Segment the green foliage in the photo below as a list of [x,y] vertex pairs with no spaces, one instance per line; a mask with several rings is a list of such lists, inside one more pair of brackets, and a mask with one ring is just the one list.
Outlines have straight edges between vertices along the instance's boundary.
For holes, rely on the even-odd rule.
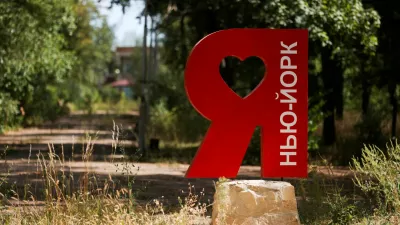
[[352,170],[355,174],[354,182],[366,195],[371,200],[371,204],[385,214],[388,213],[398,213],[400,209],[400,196],[399,198],[400,184],[399,180],[400,172],[400,146],[396,141],[395,143],[391,142],[387,147],[386,153],[375,146],[364,146],[361,159],[353,158],[352,163],[353,163]]
[[[378,43],[376,33],[380,25],[379,15],[372,9],[365,9],[360,0],[343,1],[339,0],[329,1],[314,0],[310,1],[300,0],[249,1],[241,0],[230,2],[221,0],[213,1],[184,1],[177,3],[174,11],[169,1],[158,1],[152,8],[159,10],[159,14],[167,14],[160,27],[165,34],[165,58],[168,65],[176,69],[182,69],[191,48],[205,35],[222,29],[243,27],[254,28],[308,28],[311,45],[311,55],[325,46],[331,48],[333,53],[345,57],[350,56],[352,52],[361,51],[367,54],[373,54]],[[348,48],[351,44],[355,48]]]
[[46,74],[46,79],[60,78],[68,72],[72,65],[73,59],[71,52],[63,50],[65,42],[61,32],[65,30],[68,34],[74,30],[74,19],[69,1],[57,0],[53,1],[33,0],[28,2],[24,1],[0,1],[0,10],[1,14],[0,19],[1,37],[0,50],[0,74],[1,72],[0,80],[1,90],[11,92],[13,97],[18,96],[28,89],[32,88],[31,83]]
[[69,1],[58,0],[54,1],[33,0],[28,2],[24,1],[0,1],[0,10],[1,14],[0,19],[1,40],[0,47],[0,86],[1,91],[9,93],[15,99],[20,100],[25,92],[33,89],[33,83],[48,80],[60,78],[66,74],[71,67],[73,62],[73,55],[68,51],[63,50],[65,42],[61,31],[66,30],[69,34],[74,28],[74,20]]
[[[89,108],[96,99],[96,91],[90,91],[78,92],[88,89],[79,87],[79,85],[90,86],[97,84],[107,68],[107,63],[111,58],[111,47],[113,35],[104,18],[100,16],[94,4],[86,1],[64,0],[49,1],[45,0],[31,0],[29,1],[0,1],[0,66],[0,95],[1,107],[0,116],[5,119],[1,119],[1,127],[13,126],[21,122],[21,117],[26,124],[37,124],[48,119],[54,120],[57,116],[68,112],[65,106],[69,101],[78,101],[77,98],[85,98]],[[72,86],[71,83],[80,83]]]
[[363,217],[368,216],[365,213],[367,210],[365,205],[360,201],[355,201],[353,195],[346,193],[342,186],[341,187],[340,182],[345,180],[337,180],[328,177],[333,175],[333,167],[324,160],[323,159],[324,168],[328,170],[329,175],[321,174],[317,167],[313,167],[307,179],[300,180],[299,184],[296,187],[296,196],[298,196],[302,199],[298,201],[299,205],[298,206],[299,214],[302,224],[313,224],[317,225],[322,224],[337,225],[358,224],[357,222]]
[[329,217],[327,216],[329,211],[324,201],[326,193],[323,184],[324,180],[317,174],[315,169],[309,173],[309,181],[306,179],[300,180],[296,195],[301,196],[301,201],[299,201],[299,216],[302,224],[323,224],[318,222],[322,221],[326,221]]
[[178,139],[177,132],[178,118],[176,113],[172,110],[167,109],[165,101],[161,100],[151,108],[151,113],[150,118],[149,131],[148,131],[151,136],[155,138],[159,138],[164,141],[177,141]]
[[[205,134],[210,122],[200,115],[193,107],[187,99],[183,83],[183,73],[173,73],[167,70],[159,74],[159,82],[154,85],[152,89],[153,90],[151,99],[153,104],[150,112],[152,115],[150,123],[155,128],[149,128],[152,130],[157,132],[156,136],[163,136],[168,139],[173,138],[173,140],[165,140],[168,141],[174,141],[191,143],[199,141],[201,137]],[[163,134],[155,129],[157,126],[164,132],[172,132],[172,134]],[[157,119],[156,116],[160,116],[165,119]]]
[[53,82],[62,78],[67,75],[73,64],[75,59],[72,52],[65,50],[65,41],[63,33],[72,33],[75,27],[74,23],[75,19],[72,12],[71,1],[57,0],[53,1],[35,0],[30,1],[0,1],[0,8],[0,48],[0,95],[3,99],[2,103],[6,112],[8,119],[5,121],[1,121],[2,126],[11,125],[15,122],[10,118],[18,115],[18,105],[24,106],[26,99],[45,88],[46,83]]
[[[73,51],[77,59],[72,71],[68,75],[69,80],[66,80],[58,85],[62,88],[68,90],[64,95],[68,102],[74,103],[79,109],[87,111],[90,115],[94,110],[94,105],[99,102],[101,97],[97,85],[102,82],[103,76],[107,71],[107,65],[111,59],[112,55],[111,46],[112,48],[113,34],[104,17],[101,16],[97,8],[92,2],[78,1],[73,7],[76,20],[76,29],[71,35],[67,37],[68,48]],[[114,98],[112,93],[110,97]]]
[[160,138],[164,141],[170,142],[181,143],[189,143],[198,142],[205,133],[209,125],[208,121],[198,114],[189,104],[185,106],[178,107],[168,108],[166,100],[162,99],[158,101],[158,103],[153,106],[151,110],[149,131],[151,135]]
[[69,103],[73,103],[79,110],[91,110],[94,104],[101,100],[101,95],[99,92],[98,87],[92,84],[84,82],[79,82],[75,80],[70,80],[72,81],[62,83],[56,86],[58,88],[57,92],[59,93],[59,98],[64,100]]
[[3,133],[6,128],[7,128],[7,124],[18,124],[17,120],[18,116],[17,117],[18,112],[17,107],[18,103],[17,101],[12,99],[8,93],[4,93],[0,92],[0,121],[2,121],[0,124],[0,133]]
[[28,94],[25,99],[25,109],[26,113],[24,123],[27,125],[39,125],[47,120],[54,121],[60,115],[66,114],[69,112],[66,104],[62,104],[65,102],[60,101],[60,90],[55,86],[48,85],[34,92]]
[[[323,59],[334,59],[339,64],[339,68],[345,69],[351,67],[351,75],[345,77],[360,77],[365,74],[355,73],[361,66],[359,60],[362,56],[368,60],[375,55],[377,44],[377,32],[380,25],[380,17],[373,8],[365,8],[360,0],[343,1],[339,0],[326,1],[314,0],[309,1],[301,0],[246,1],[240,0],[231,2],[222,0],[204,1],[184,1],[174,2],[162,0],[151,4],[150,11],[152,15],[158,14],[163,16],[159,28],[164,35],[163,40],[162,58],[168,68],[178,74],[184,70],[185,64],[190,51],[198,41],[208,34],[219,30],[233,28],[307,28],[309,32],[310,46],[310,61],[318,61],[316,67],[324,64],[319,58],[323,52],[328,56]],[[231,88],[241,95],[248,93],[256,86],[259,76],[255,75],[262,67],[256,63],[248,63],[239,70],[235,68],[239,63],[226,58],[227,65],[224,71],[220,69],[221,75]],[[321,88],[321,83],[331,83],[334,87],[334,95],[331,99],[338,98],[344,93],[336,88],[344,83],[335,78],[321,79],[326,71],[317,67],[315,71],[310,71],[312,78],[316,82],[310,83],[310,96],[320,92],[327,93],[332,92],[331,88]],[[319,109],[311,109],[309,139],[309,149],[314,150],[318,148],[319,139],[314,133],[322,118],[321,112],[322,106],[318,104]],[[324,117],[333,116],[333,112],[323,109]],[[341,103],[324,100],[325,104],[333,104],[337,105]],[[169,102],[170,98],[166,103],[179,105],[183,101]],[[328,76],[340,76],[332,71]],[[326,80],[335,80],[334,84]],[[330,129],[335,129],[333,124]]]
[[97,84],[107,70],[107,64],[111,59],[112,55],[111,46],[112,48],[113,35],[112,30],[108,27],[106,19],[102,17],[96,7],[92,2],[78,1],[79,2],[73,5],[74,15],[76,19],[75,23],[76,27],[75,31],[66,37],[69,49],[74,52],[77,59],[72,72],[69,75],[74,81],[87,84]]
[[335,193],[334,193],[330,196],[328,196],[328,201],[327,199],[329,210],[329,218],[331,218],[331,223],[330,221],[329,225],[344,225],[351,224],[356,218],[356,213],[357,211],[356,206],[350,203],[348,197],[345,196],[340,193],[340,189]]
[[117,114],[120,114],[130,112],[136,110],[138,110],[139,107],[137,101],[128,99],[123,91],[120,95],[119,100],[115,106],[115,107]]
[[99,92],[102,100],[104,102],[116,103],[120,101],[121,95],[118,90],[110,86],[106,86],[106,87],[101,88]]
[[310,151],[314,151],[318,149],[319,149],[319,147],[320,137],[316,135],[316,132],[322,121],[324,117],[324,115],[321,110],[321,109],[323,105],[323,101],[319,100],[309,109],[308,114],[308,150]]

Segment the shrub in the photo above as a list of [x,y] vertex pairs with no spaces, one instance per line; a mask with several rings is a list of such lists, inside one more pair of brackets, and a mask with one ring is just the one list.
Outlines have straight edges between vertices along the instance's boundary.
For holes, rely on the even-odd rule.
[[96,86],[89,85],[77,83],[72,83],[74,84],[70,84],[69,88],[71,89],[70,93],[68,97],[68,101],[72,102],[77,108],[79,110],[83,110],[87,112],[89,114],[93,113],[95,104],[101,100],[101,96]]
[[[180,72],[178,73],[167,71],[160,74],[158,82],[151,84],[153,85],[151,95],[150,95],[152,111],[158,114],[161,109],[157,107],[162,107],[165,114],[177,118],[164,121],[157,119],[150,124],[156,125],[158,123],[165,123],[160,127],[165,127],[165,132],[177,132],[172,141],[186,143],[194,143],[199,141],[205,134],[210,124],[208,120],[199,114],[189,102],[185,92],[182,76],[184,75]],[[166,129],[168,123],[170,128]],[[170,123],[174,120],[174,124]],[[167,110],[170,113],[166,113]],[[150,117],[154,119],[154,116]],[[157,131],[160,136],[160,132]]]
[[63,92],[60,87],[48,85],[44,87],[36,88],[34,92],[27,95],[24,106],[25,108],[24,110],[26,114],[24,123],[27,125],[39,125],[47,120],[54,121],[61,115],[68,113],[68,109],[66,103],[65,98],[63,98]]
[[18,101],[13,100],[7,93],[1,93],[0,91],[0,133],[2,133],[10,126],[12,126],[18,124],[19,122],[17,114],[18,114],[18,108],[17,110]]
[[360,159],[353,157],[352,161],[354,166],[350,167],[355,174],[354,183],[370,198],[375,207],[382,212],[389,212],[396,213],[400,212],[400,199],[399,195],[400,185],[400,147],[396,141],[394,145],[392,141],[387,147],[387,153],[384,152],[376,146],[364,146]]
[[99,93],[103,102],[107,102],[116,103],[120,101],[121,96],[120,92],[116,89],[110,86],[106,86],[106,87],[101,88]]
[[161,100],[153,106],[150,115],[150,121],[149,132],[152,137],[159,138],[165,141],[176,141],[179,139],[177,135],[177,124],[178,122],[176,113],[172,110],[167,110],[165,101]]
[[340,190],[337,190],[337,192],[335,192],[330,196],[328,196],[328,200],[327,200],[329,211],[328,215],[331,220],[330,225],[344,225],[351,224],[355,218],[356,212],[356,206],[350,203],[348,197],[340,193]]

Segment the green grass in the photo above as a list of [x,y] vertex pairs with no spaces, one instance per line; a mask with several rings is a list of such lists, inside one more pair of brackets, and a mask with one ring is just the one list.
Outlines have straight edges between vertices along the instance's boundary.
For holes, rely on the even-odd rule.
[[[122,99],[118,102],[106,102],[102,101],[94,103],[91,107],[92,112],[100,111],[108,113],[125,114],[134,111],[138,111],[139,109],[139,102],[135,100],[131,99]],[[72,103],[69,103],[68,106],[69,107],[71,112],[84,111],[88,112],[90,110],[90,106],[80,107]]]
[[138,111],[139,109],[139,103],[135,100],[124,100],[114,104],[116,103],[108,102],[103,102],[95,103],[94,105],[94,109],[97,111],[104,111],[109,112],[111,111],[119,113],[117,114],[122,114],[127,113],[131,111]]

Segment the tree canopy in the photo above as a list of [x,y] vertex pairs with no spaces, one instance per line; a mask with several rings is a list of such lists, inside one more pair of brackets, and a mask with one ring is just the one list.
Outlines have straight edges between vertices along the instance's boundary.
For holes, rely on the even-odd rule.
[[[60,85],[72,79],[84,79],[92,83],[96,80],[93,78],[104,70],[104,63],[111,58],[112,31],[108,27],[104,19],[100,18],[97,8],[90,2],[70,0],[56,0],[52,1],[42,0],[21,1],[0,1],[0,8],[0,60],[0,110],[1,126],[15,123],[24,119],[25,114],[33,116],[44,116],[45,112],[40,110],[57,111],[57,99],[50,95],[50,85]],[[92,26],[93,19],[100,20],[100,26]]]

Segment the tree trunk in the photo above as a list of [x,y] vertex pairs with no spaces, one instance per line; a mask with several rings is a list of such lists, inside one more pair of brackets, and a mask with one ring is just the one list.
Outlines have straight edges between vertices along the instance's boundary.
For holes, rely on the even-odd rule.
[[186,15],[187,14],[183,14],[180,19],[180,27],[181,45],[181,56],[182,62],[180,63],[184,66],[185,66],[187,57],[188,56],[188,52],[186,44],[186,40],[185,23],[184,24]]
[[333,74],[333,75],[335,79],[335,85],[334,89],[335,98],[336,116],[339,118],[337,119],[341,119],[343,118],[344,106],[344,98],[343,94],[344,84],[344,72],[341,66],[336,64],[334,65],[337,69],[333,71],[337,71],[337,73]]
[[156,28],[154,31],[154,51],[153,58],[154,56],[153,60],[154,66],[153,71],[154,75],[153,73],[153,77],[155,80],[158,72],[158,31]]
[[149,33],[150,39],[149,48],[148,46],[149,52],[148,75],[149,81],[152,82],[153,80],[153,68],[154,70],[153,63],[153,59],[154,49],[153,42],[154,24],[154,20],[152,16],[150,16],[150,29]]
[[323,66],[322,77],[325,94],[324,92],[324,103],[323,110],[324,114],[323,131],[323,145],[330,145],[334,144],[336,139],[335,130],[335,112],[334,114],[335,109],[334,80],[336,66],[334,60],[330,59],[331,52],[327,49],[323,49],[322,54],[322,68]]
[[[369,109],[370,99],[371,89],[369,84],[366,78],[364,78],[363,77],[362,84],[362,112],[363,116],[367,115]],[[364,77],[364,75],[362,76]]]
[[397,120],[398,108],[396,92],[397,85],[393,82],[389,84],[389,90],[390,102],[392,106],[392,122],[391,133],[391,137],[394,138],[396,137],[396,128]]

